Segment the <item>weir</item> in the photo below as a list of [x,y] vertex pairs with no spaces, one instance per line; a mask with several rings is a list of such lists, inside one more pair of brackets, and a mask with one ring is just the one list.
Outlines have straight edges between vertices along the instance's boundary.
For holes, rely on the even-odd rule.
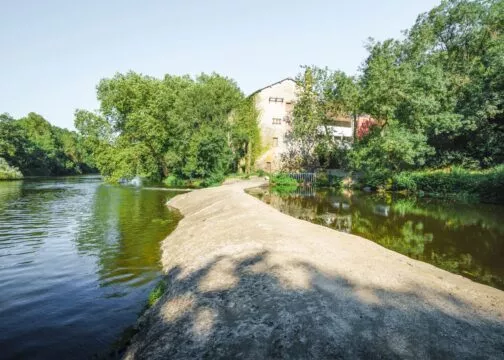
[[163,243],[162,265],[166,274],[167,290],[155,306],[144,315],[139,323],[139,331],[125,355],[125,359],[198,358],[233,358],[256,359],[279,358],[339,358],[348,359],[363,358],[502,358],[504,342],[504,292],[469,280],[391,251],[365,239],[293,218],[278,211],[245,193],[243,189],[265,184],[260,179],[200,190],[177,196],[167,204],[178,208],[184,216],[177,228]]

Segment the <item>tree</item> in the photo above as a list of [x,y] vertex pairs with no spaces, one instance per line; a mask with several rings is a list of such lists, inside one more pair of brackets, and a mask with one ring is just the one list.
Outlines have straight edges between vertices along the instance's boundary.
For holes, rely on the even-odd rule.
[[17,120],[6,114],[0,115],[0,154],[10,166],[16,167],[25,175],[65,175],[86,173],[94,171],[89,158],[85,156],[78,134],[71,131],[53,126],[39,114],[30,113],[25,117]]
[[230,118],[231,126],[231,140],[234,159],[235,171],[243,171],[247,174],[250,173],[255,160],[260,155],[261,149],[261,140],[258,119],[259,113],[255,105],[255,100],[253,96],[243,100],[233,112]]
[[409,169],[414,169],[425,165],[427,157],[432,154],[434,150],[427,143],[427,139],[425,135],[414,133],[402,127],[389,127],[384,133],[379,127],[374,127],[362,140],[356,143],[350,155],[351,162],[354,169],[363,170],[368,184],[374,186],[382,184],[395,173]]
[[370,54],[363,67],[362,85],[363,89],[363,109],[381,122],[383,127],[403,127],[415,133],[427,136],[427,142],[436,152],[426,159],[426,164],[435,167],[456,164],[476,168],[496,165],[504,160],[503,65],[502,55],[504,47],[502,20],[504,16],[503,0],[482,1],[451,0],[444,1],[430,12],[420,15],[416,23],[407,33],[404,41],[388,40],[381,43],[370,42],[368,49]]
[[342,166],[346,155],[346,146],[335,140],[328,127],[334,125],[334,121],[339,118],[353,117],[354,124],[359,113],[361,98],[359,85],[356,80],[340,71],[332,71],[327,68],[321,68],[314,66],[303,66],[303,72],[296,77],[298,88],[297,100],[294,106],[292,128],[288,136],[289,148],[283,159],[284,167],[297,170],[302,169],[312,170],[320,166]]
[[[202,74],[194,79],[188,76],[178,76],[166,75],[162,80],[132,72],[124,74],[117,74],[111,78],[101,80],[97,88],[100,110],[98,114],[82,112],[76,114],[76,126],[82,134],[86,142],[91,141],[97,166],[108,179],[130,178],[137,175],[154,180],[160,180],[170,175],[186,178],[205,177],[222,177],[224,173],[236,167],[240,157],[246,155],[238,151],[246,143],[251,145],[258,133],[257,125],[252,118],[255,115],[246,109],[243,95],[234,81],[217,74]],[[237,108],[234,124],[230,114]]]

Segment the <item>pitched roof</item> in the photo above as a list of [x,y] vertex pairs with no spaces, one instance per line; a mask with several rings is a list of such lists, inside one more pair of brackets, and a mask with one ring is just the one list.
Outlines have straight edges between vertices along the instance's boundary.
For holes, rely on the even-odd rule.
[[294,78],[288,77],[271,84],[270,84],[251,93],[248,97],[250,97],[260,92],[265,89],[281,83],[287,80],[289,80],[295,82]]

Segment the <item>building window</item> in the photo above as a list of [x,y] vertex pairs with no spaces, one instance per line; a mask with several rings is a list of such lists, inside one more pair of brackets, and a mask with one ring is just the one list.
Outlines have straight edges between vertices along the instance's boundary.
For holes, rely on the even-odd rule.
[[273,137],[273,147],[277,147],[278,145],[278,139],[277,137]]
[[294,105],[292,101],[287,101],[289,102],[286,102],[285,106],[286,112],[290,114],[290,112],[291,114],[294,108]]
[[281,118],[273,118],[272,121],[273,119],[272,123],[273,121],[273,125],[280,125],[281,123]]
[[336,126],[343,127],[351,128],[352,126],[352,120],[350,119],[346,120],[336,120],[332,122],[332,125]]
[[269,97],[269,103],[282,103],[284,102],[284,98],[274,97]]

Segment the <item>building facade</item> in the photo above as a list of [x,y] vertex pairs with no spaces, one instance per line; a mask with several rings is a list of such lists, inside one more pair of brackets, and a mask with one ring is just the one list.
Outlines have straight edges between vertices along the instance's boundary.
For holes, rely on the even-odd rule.
[[[250,95],[254,97],[256,107],[259,113],[259,123],[263,152],[261,156],[257,159],[255,165],[256,169],[261,169],[268,172],[275,172],[281,170],[282,164],[282,154],[286,152],[288,148],[288,134],[291,128],[292,120],[292,114],[297,97],[298,89],[295,81],[291,78],[286,78],[256,91]],[[327,133],[343,144],[348,144],[352,141],[354,132],[353,126],[353,122],[351,118],[338,118],[333,121],[333,124],[322,127],[318,130],[322,133]]]

